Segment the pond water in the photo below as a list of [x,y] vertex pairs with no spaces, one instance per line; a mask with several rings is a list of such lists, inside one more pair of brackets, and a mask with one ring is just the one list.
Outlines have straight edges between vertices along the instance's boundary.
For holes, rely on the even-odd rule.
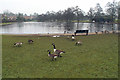
[[114,25],[110,24],[106,24],[90,23],[82,23],[76,24],[78,23],[72,23],[68,26],[66,26],[66,23],[52,22],[19,22],[21,23],[16,23],[9,25],[4,26],[0,26],[0,33],[7,34],[36,34],[41,33],[39,34],[50,33],[64,33],[64,31],[67,31],[69,33],[74,33],[77,29],[82,30],[89,30],[89,34],[90,33],[97,31],[102,31],[106,30],[110,31],[114,30],[117,31],[118,29],[118,24],[112,24]]

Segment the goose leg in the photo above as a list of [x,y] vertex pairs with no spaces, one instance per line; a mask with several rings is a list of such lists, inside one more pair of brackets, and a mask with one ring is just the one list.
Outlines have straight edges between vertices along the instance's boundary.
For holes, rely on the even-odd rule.
[[60,57],[62,57],[61,54]]

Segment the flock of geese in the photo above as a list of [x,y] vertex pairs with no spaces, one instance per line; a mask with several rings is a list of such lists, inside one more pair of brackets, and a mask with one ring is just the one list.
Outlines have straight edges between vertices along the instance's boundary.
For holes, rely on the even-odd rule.
[[[15,41],[14,46],[18,47],[22,47],[20,46],[24,43],[22,42],[16,42]],[[33,40],[28,40],[29,45],[30,44],[34,42]]]
[[[60,55],[66,52],[62,50],[58,50],[57,51],[56,46],[53,42],[52,45],[54,49],[53,48],[54,53],[53,51],[52,55],[50,50],[46,51],[48,52],[48,56],[52,58],[51,59],[52,61],[57,60],[57,57],[63,57]],[[68,36],[67,35],[67,39],[70,39],[71,37],[72,41],[75,41],[75,37],[73,34],[72,37]],[[82,45],[82,42],[80,41],[75,42],[75,45]]]
[[[53,43],[52,42],[53,50],[55,52],[51,53],[51,50],[47,50],[48,54],[48,55],[51,59],[53,62],[55,60],[56,62],[58,56],[59,57],[63,57],[60,55],[65,53],[65,51],[56,49],[56,45]],[[21,47],[23,43],[24,42],[17,42],[13,44],[15,45],[13,46],[17,47]],[[74,45],[82,45],[82,42],[80,41],[78,41],[74,43],[76,44]],[[73,34],[71,38],[73,42],[74,41],[75,41],[75,36]],[[28,40],[29,45],[30,44],[34,42],[33,40]],[[70,39],[70,36],[67,36],[67,39]]]
[[55,45],[56,44],[52,43],[54,50],[53,48],[54,51],[51,55],[51,51],[50,50],[46,51],[48,52],[48,56],[51,57],[52,61],[57,59],[57,57],[62,57],[61,54],[65,53],[65,51],[59,50],[57,50]]
[[[52,45],[54,49],[52,50],[55,52],[51,53],[51,50],[47,50],[48,54],[48,55],[51,59],[52,61],[57,60],[57,57],[62,57],[61,54],[65,53],[65,51],[59,50],[56,49],[56,46],[53,42]],[[22,47],[20,46],[24,43],[22,42],[18,42],[14,43],[14,46],[18,47]],[[72,41],[76,41],[75,40],[75,35],[71,35],[73,36],[67,36],[67,39],[71,39]],[[82,42],[80,41],[75,42],[75,45],[82,45]],[[29,45],[30,44],[34,42],[33,40],[28,40]],[[109,31],[105,30],[105,33],[109,33]],[[51,36],[54,37],[61,37],[59,36]],[[99,32],[96,31],[95,33],[97,34]],[[113,33],[115,33],[114,31]],[[102,31],[102,33],[103,33],[103,32]]]

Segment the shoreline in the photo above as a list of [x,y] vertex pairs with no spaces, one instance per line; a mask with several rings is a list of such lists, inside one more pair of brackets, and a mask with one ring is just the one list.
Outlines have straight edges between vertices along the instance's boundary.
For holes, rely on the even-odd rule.
[[4,26],[13,24],[15,22],[10,22],[6,23],[0,23],[0,26]]
[[[0,34],[1,35],[5,35],[18,36],[70,36],[75,34],[73,33],[65,33],[67,34],[61,33],[52,33],[50,34]],[[97,34],[108,34],[113,33],[114,32],[110,31],[108,32],[110,33],[107,33],[103,32],[105,33],[99,32]],[[86,33],[77,33],[76,36],[79,36],[86,35]],[[95,35],[96,33],[94,32],[92,33],[88,33],[88,35]],[[120,33],[120,31],[116,31],[115,33]]]

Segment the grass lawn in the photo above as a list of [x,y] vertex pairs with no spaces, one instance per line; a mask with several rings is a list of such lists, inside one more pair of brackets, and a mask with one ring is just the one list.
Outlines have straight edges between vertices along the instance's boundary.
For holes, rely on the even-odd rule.
[[[24,37],[26,36],[15,36],[9,35],[11,36],[5,35],[3,35],[2,40],[3,42],[2,47],[3,51],[2,56],[2,63],[3,61],[2,68],[2,77],[5,78],[52,78],[118,78],[118,35],[116,34],[101,34],[103,35],[99,35],[79,36],[75,37],[77,38],[75,39],[80,40],[84,43],[80,46],[75,46],[75,41],[71,41],[71,40],[66,38],[66,37],[55,38],[51,37],[46,37],[30,36]],[[48,50],[49,49],[53,51],[53,47],[51,44],[54,42],[56,44],[56,48],[59,49],[63,50],[67,53],[63,54],[63,57],[59,58],[58,57],[56,61],[51,61],[50,57],[48,57],[47,49]],[[13,44],[15,42],[24,42],[22,46],[23,47],[14,47]],[[27,43],[28,39],[30,39],[34,40],[34,43],[33,44],[29,44]]]

